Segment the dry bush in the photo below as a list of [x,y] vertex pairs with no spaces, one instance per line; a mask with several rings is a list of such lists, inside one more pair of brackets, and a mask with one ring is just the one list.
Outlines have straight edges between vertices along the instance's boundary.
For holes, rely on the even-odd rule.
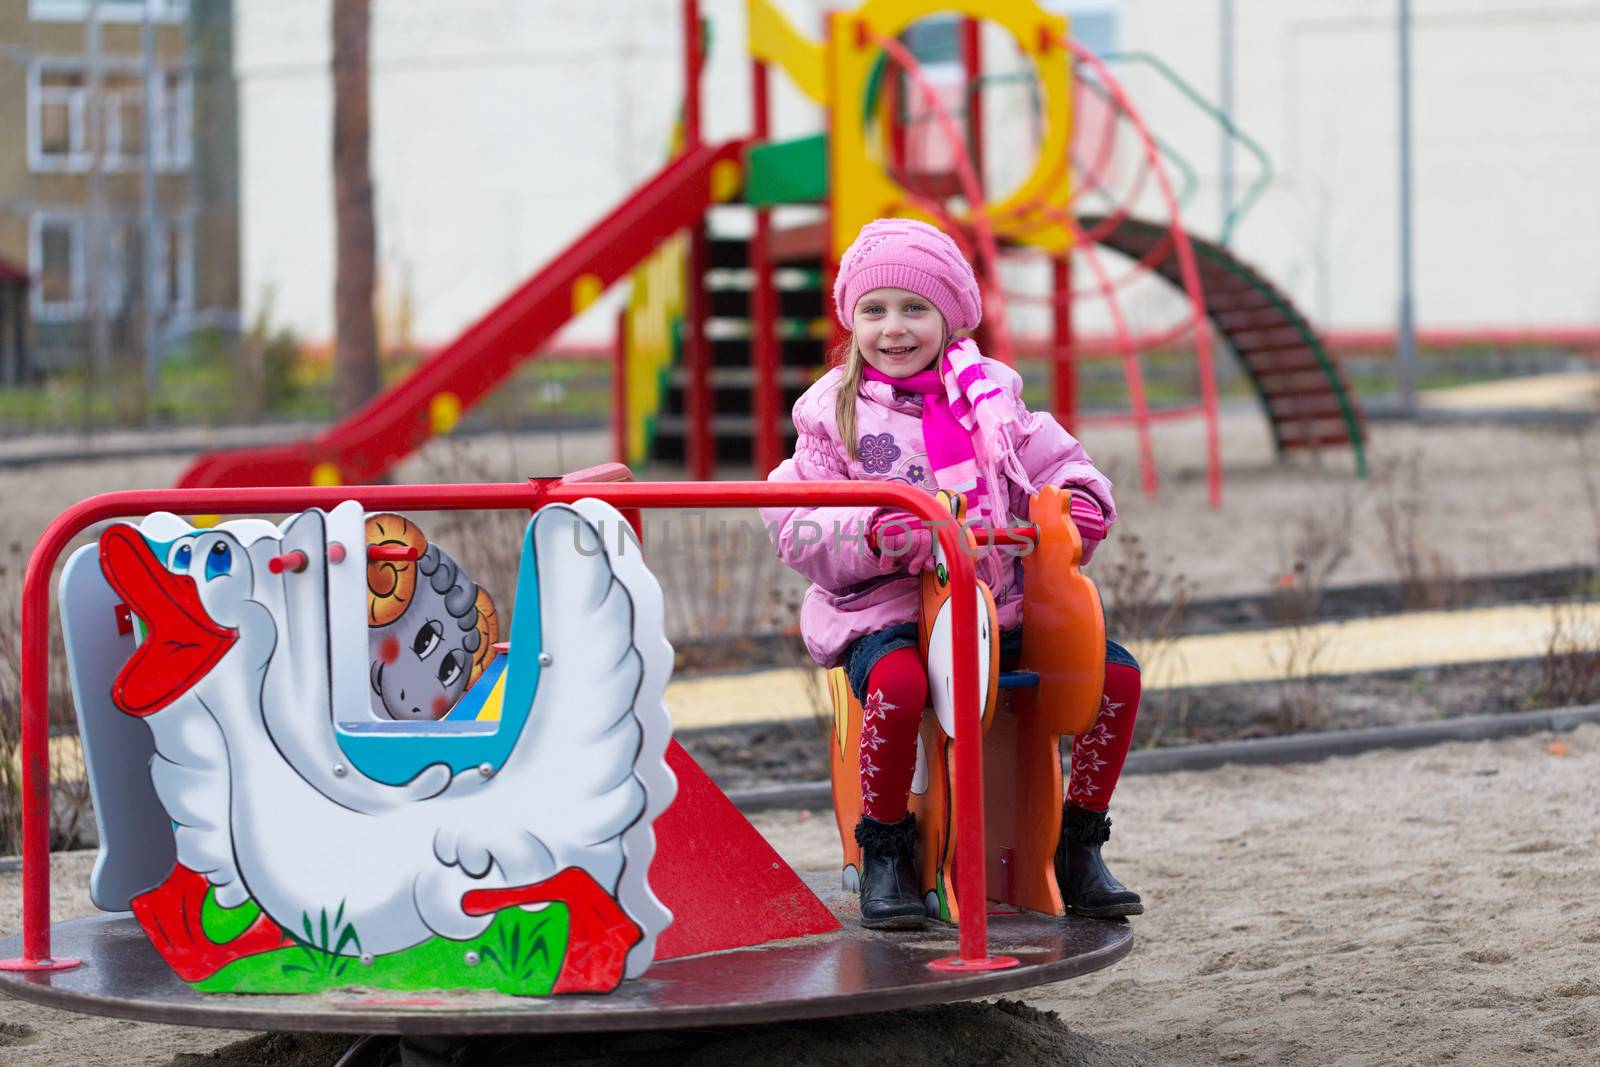
[[1600,448],[1596,448],[1592,431],[1586,429],[1574,438],[1579,457],[1578,467],[1583,484],[1584,493],[1593,541],[1592,572],[1582,592],[1591,596],[1600,596],[1600,470],[1596,470],[1600,462]]
[[1354,497],[1347,489],[1328,505],[1301,513],[1291,525],[1291,540],[1279,544],[1279,577],[1273,588],[1273,614],[1285,627],[1281,643],[1270,646],[1268,656],[1278,676],[1277,716],[1273,725],[1278,732],[1300,732],[1326,726],[1317,679],[1320,660],[1329,642],[1328,634],[1313,625],[1333,575],[1352,553]]
[[737,642],[773,630],[783,616],[767,593],[780,588],[787,569],[774,552],[765,530],[754,520],[739,521],[719,511],[682,511],[646,523],[646,548],[669,597],[668,630],[688,640]]
[[20,850],[21,830],[20,732],[19,699],[20,689],[19,660],[16,654],[16,630],[8,626],[0,638],[6,646],[4,657],[0,659],[0,855],[14,854]]
[[1536,707],[1560,707],[1600,703],[1600,603],[1578,601],[1553,605],[1552,624],[1545,654],[1540,661],[1540,677],[1535,696]]
[[683,512],[676,526],[648,524],[646,545],[656,544],[652,559],[662,561],[657,567],[668,602],[668,630],[682,640],[701,643],[716,652],[712,658],[701,648],[700,665],[736,669],[758,660],[795,673],[818,731],[826,736],[833,726],[833,707],[826,676],[812,660],[799,634],[798,623],[805,587],[777,557],[766,531],[751,521],[724,520],[715,512]]
[[1284,630],[1282,642],[1269,646],[1268,657],[1277,675],[1278,696],[1276,706],[1276,718],[1272,725],[1277,733],[1292,733],[1323,729],[1327,725],[1319,682],[1320,660],[1329,643],[1328,633],[1304,622]]
[[1425,522],[1426,500],[1420,453],[1413,452],[1375,470],[1372,479],[1376,510],[1383,534],[1382,546],[1388,563],[1399,584],[1402,606],[1408,610],[1445,608],[1460,603],[1461,583],[1454,564],[1431,546]]
[[[0,855],[20,852],[22,807],[21,764],[21,638],[20,611],[22,586],[28,555],[21,543],[12,542],[0,557]],[[51,849],[81,847],[90,836],[92,811],[89,788],[83,768],[62,633],[56,613],[52,607],[49,658],[50,722]]]
[[[1143,671],[1149,673],[1176,654],[1175,643],[1181,633],[1190,587],[1187,577],[1171,569],[1175,563],[1170,558],[1155,566],[1137,533],[1120,533],[1115,544],[1103,547],[1094,578],[1102,596],[1108,637],[1120,643],[1138,642]],[[1189,696],[1173,689],[1147,690],[1138,729],[1141,745],[1156,746],[1169,731],[1184,732],[1189,710]]]
[[1119,533],[1113,552],[1106,552],[1094,576],[1104,607],[1108,636],[1117,641],[1169,642],[1179,635],[1190,590],[1189,579],[1168,569],[1175,563],[1170,558],[1155,566],[1137,533]]
[[1333,574],[1350,558],[1353,545],[1354,495],[1347,489],[1326,507],[1303,512],[1291,523],[1291,539],[1285,544],[1280,538],[1278,578],[1273,591],[1274,616],[1281,622],[1296,624],[1316,617]]

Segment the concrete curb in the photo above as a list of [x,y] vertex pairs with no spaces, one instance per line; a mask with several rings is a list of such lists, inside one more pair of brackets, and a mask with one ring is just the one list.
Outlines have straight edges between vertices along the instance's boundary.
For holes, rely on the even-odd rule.
[[[1457,741],[1484,741],[1544,731],[1566,732],[1583,723],[1600,722],[1600,704],[1517,713],[1470,716],[1401,726],[1318,732],[1246,741],[1194,744],[1165,749],[1139,750],[1129,754],[1124,774],[1149,774],[1213,769],[1226,765],[1278,765],[1313,762],[1382,749],[1405,749]],[[821,808],[831,806],[831,786],[825,780],[729,791],[729,796],[744,813],[790,808]]]
[[1124,773],[1141,774],[1212,769],[1226,765],[1276,765],[1307,762],[1383,749],[1405,749],[1457,741],[1484,741],[1543,731],[1566,732],[1585,722],[1600,722],[1600,704],[1580,707],[1505,714],[1470,716],[1401,726],[1307,733],[1248,741],[1209,743],[1140,751],[1130,754]]

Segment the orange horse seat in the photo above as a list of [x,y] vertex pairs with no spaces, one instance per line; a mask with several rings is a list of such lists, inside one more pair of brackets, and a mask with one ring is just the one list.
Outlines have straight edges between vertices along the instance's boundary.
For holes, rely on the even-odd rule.
[[[988,892],[993,900],[1047,914],[1064,914],[1052,864],[1060,830],[1063,787],[1059,738],[1088,730],[1098,712],[1104,680],[1105,630],[1098,589],[1080,570],[1082,542],[1067,512],[1067,495],[1048,486],[1033,497],[1030,513],[1037,532],[1037,545],[1024,558],[1023,644],[1017,670],[1000,672],[997,618],[991,591],[980,581],[980,665],[987,664],[983,726],[985,845]],[[960,918],[954,892],[953,741],[931,708],[923,712],[909,809],[918,815],[923,902],[930,916],[953,922]],[[859,740],[862,713],[841,667],[828,672],[835,713],[830,758],[833,798],[841,839],[845,888],[855,888],[861,857],[853,832],[861,814]],[[924,571],[920,647],[926,663],[939,609],[950,595],[940,567]],[[965,508],[959,500],[952,509],[960,522]],[[941,681],[930,676],[930,694]]]

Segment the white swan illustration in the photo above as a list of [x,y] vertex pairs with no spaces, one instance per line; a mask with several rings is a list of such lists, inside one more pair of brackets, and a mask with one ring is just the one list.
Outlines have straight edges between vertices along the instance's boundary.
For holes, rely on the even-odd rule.
[[[440,937],[462,941],[484,932],[496,908],[560,897],[574,913],[573,936],[582,936],[579,912],[617,902],[630,927],[614,950],[626,978],[642,974],[670,917],[645,879],[655,846],[649,823],[671,802],[674,785],[663,759],[670,728],[662,697],[672,657],[662,633],[660,589],[639,556],[606,552],[597,530],[619,527],[621,515],[598,501],[542,508],[527,526],[499,723],[369,723],[362,508],[349,501],[330,512],[306,511],[278,526],[251,519],[200,530],[167,513],[106,529],[99,543],[99,570],[149,632],[120,669],[110,698],[120,712],[143,719],[154,741],[149,777],[172,828],[177,864],[203,877],[224,909],[252,901],[280,928],[297,931],[306,918],[337,913],[360,937],[346,952],[383,956]],[[63,614],[71,648],[75,626],[63,574]],[[573,886],[596,899],[572,902]]]

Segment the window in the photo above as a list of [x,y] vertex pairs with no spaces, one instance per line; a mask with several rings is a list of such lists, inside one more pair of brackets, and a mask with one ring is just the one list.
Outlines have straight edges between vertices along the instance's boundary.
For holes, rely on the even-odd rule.
[[[189,4],[187,0],[99,0],[100,19],[105,22],[138,22],[143,20],[147,3],[153,20],[159,22],[177,22],[187,16]],[[83,21],[90,16],[93,0],[29,0],[28,16],[35,21]]]
[[1107,55],[1116,51],[1117,29],[1122,0],[1052,0],[1048,5],[1069,17],[1072,37],[1097,55]]
[[80,71],[55,69],[38,69],[30,83],[32,102],[30,113],[34,127],[34,144],[30,145],[30,159],[34,156],[65,160],[86,151],[86,133],[84,128],[85,78]]
[[172,69],[162,71],[156,104],[155,143],[156,158],[165,162],[165,170],[186,170],[192,162],[192,137],[193,82],[189,72]]
[[[68,211],[35,212],[30,223],[30,265],[37,282],[32,289],[33,313],[40,321],[72,321],[84,318],[91,279],[87,276],[91,235],[85,213]],[[106,215],[100,230],[96,297],[105,315],[114,319],[133,310],[142,291],[144,232],[137,216],[119,212]],[[191,311],[195,302],[194,235],[192,218],[187,215],[160,219],[156,227],[157,254],[153,257],[155,272],[151,280],[158,315],[162,318]]]
[[961,20],[955,16],[937,15],[918,22],[909,27],[904,35],[904,43],[922,65],[942,64],[957,64],[961,62],[961,44],[960,40]]
[[[29,166],[33,171],[86,172],[93,166],[95,149],[100,148],[102,168],[112,171],[138,169],[144,153],[144,88],[137,64],[121,59],[103,62],[101,69],[98,109],[92,105],[87,66],[80,60],[43,59],[34,61],[29,78]],[[164,68],[154,78],[155,164],[162,171],[184,170],[191,162],[192,77],[187,70]]]
[[137,162],[143,153],[143,87],[137,75],[124,71],[109,71],[102,76],[101,90],[105,119],[104,162],[108,169],[119,169],[128,162]]
[[33,316],[42,321],[58,321],[77,318],[82,314],[84,300],[83,247],[83,230],[76,216],[65,213],[37,213],[30,219],[30,266],[36,282],[31,291]]
[[180,220],[166,220],[157,238],[161,241],[160,272],[155,282],[157,305],[163,315],[182,313],[192,310],[194,303],[194,251],[193,226],[188,218]]

